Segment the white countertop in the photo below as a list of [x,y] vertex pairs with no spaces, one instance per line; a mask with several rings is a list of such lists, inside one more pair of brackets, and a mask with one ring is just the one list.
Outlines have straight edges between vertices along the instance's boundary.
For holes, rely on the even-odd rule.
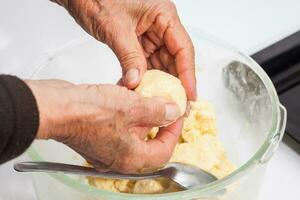
[[[288,35],[300,29],[300,0],[229,0],[225,1],[215,0],[176,0],[175,2],[182,20],[185,24],[189,24],[229,43],[247,53],[251,54]],[[0,0],[0,73],[9,73],[18,75],[22,77],[28,77],[34,70],[34,62],[48,53],[64,46],[72,42],[89,36],[72,20],[64,10],[46,0],[12,0],[6,1]],[[278,200],[287,199],[292,200],[300,198],[300,144],[295,144],[287,136],[277,152],[268,164],[268,168],[260,195],[257,200],[263,200],[267,199]],[[35,199],[34,191],[31,184],[31,177],[27,174],[17,174],[12,169],[13,161],[0,166],[0,200]]]

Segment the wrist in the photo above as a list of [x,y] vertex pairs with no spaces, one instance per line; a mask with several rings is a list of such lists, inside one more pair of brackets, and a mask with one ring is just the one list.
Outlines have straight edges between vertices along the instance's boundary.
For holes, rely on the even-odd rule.
[[[60,136],[57,134],[61,134],[62,137],[64,133],[59,130],[60,125],[65,121],[64,118],[65,111],[64,105],[66,100],[61,92],[59,88],[52,87],[51,81],[43,81],[27,80],[23,80],[28,86],[31,90],[36,100],[39,112],[39,126],[36,137],[38,139],[55,139]],[[55,85],[55,82],[52,83]]]
[[49,127],[47,118],[44,114],[44,110],[42,101],[41,96],[41,92],[37,84],[36,85],[36,81],[28,80],[24,80],[24,81],[31,90],[36,100],[39,112],[39,126],[38,131],[36,137],[38,139],[48,139],[48,128],[46,127]]

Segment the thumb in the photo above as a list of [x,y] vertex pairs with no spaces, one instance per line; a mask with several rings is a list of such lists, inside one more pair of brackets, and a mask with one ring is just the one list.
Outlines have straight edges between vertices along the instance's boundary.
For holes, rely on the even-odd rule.
[[174,102],[164,98],[160,97],[154,97],[150,98],[145,98],[138,104],[134,110],[135,112],[132,119],[132,123],[133,123],[139,126],[146,127],[158,127],[163,126],[169,124],[173,122],[180,117],[181,114],[179,106]]
[[139,83],[143,75],[147,68],[147,64],[145,56],[142,48],[141,45],[138,40],[136,33],[133,31],[125,31],[116,37],[112,39],[116,40],[112,43],[112,48],[118,58],[122,68],[122,75],[123,73],[122,80],[123,84],[129,88],[130,89],[134,89]]
[[144,167],[147,168],[151,168],[163,165],[165,163],[169,160],[172,155],[172,154],[180,136],[183,126],[183,119],[182,117],[177,120],[177,121],[170,125],[166,127],[160,128],[155,138],[144,142],[145,143],[146,143],[144,147],[146,153],[143,155],[144,161]]

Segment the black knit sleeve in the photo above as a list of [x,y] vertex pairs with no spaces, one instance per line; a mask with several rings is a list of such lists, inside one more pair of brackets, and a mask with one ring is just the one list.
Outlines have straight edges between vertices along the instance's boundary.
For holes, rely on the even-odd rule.
[[23,153],[30,145],[34,139],[36,135],[38,129],[39,123],[39,115],[36,101],[29,87],[21,80],[16,77],[8,75],[0,75],[0,163],[5,162]]

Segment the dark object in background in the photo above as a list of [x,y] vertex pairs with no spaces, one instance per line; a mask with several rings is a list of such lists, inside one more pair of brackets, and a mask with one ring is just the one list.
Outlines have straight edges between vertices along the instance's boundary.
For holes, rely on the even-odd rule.
[[251,56],[257,63],[261,65],[270,77],[274,84],[279,96],[281,103],[286,107],[288,115],[287,116],[287,127],[286,132],[300,144],[300,31],[297,32],[270,46],[258,52]]

